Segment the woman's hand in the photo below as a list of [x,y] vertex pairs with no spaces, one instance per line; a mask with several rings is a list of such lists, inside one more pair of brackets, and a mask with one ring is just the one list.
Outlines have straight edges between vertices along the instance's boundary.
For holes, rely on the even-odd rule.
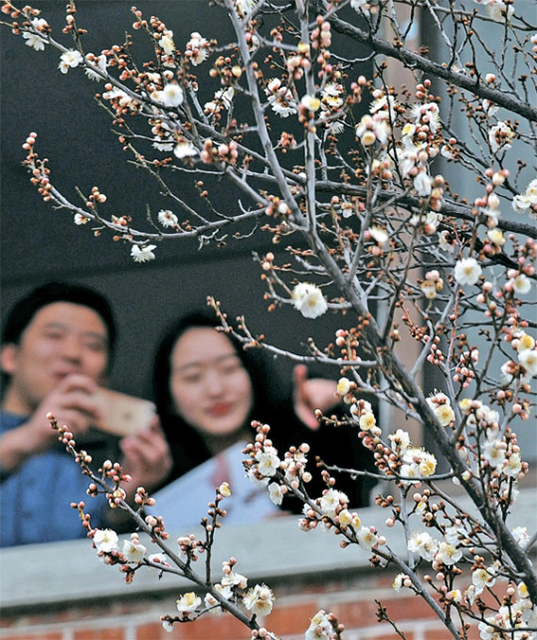
[[340,400],[336,393],[337,387],[337,383],[331,380],[320,378],[316,378],[308,379],[307,365],[297,365],[294,369],[293,375],[294,381],[294,403],[295,413],[304,424],[309,428],[313,430],[318,429],[320,425],[315,415],[315,410],[319,409],[324,412],[328,411],[337,405]]

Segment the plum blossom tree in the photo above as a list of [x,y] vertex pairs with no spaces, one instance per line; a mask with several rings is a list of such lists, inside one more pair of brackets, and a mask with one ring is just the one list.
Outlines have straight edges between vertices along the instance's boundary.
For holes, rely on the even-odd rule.
[[[299,525],[305,532],[320,526],[369,556],[372,564],[394,572],[394,589],[408,589],[421,596],[455,638],[466,638],[474,627],[482,638],[531,638],[537,635],[537,576],[528,555],[537,538],[508,517],[528,467],[515,432],[526,428],[534,407],[537,358],[535,309],[537,106],[537,26],[513,0],[438,2],[407,0],[215,0],[225,9],[236,38],[230,43],[193,30],[189,42],[175,41],[173,27],[132,7],[133,29],[154,45],[152,60],[137,60],[135,37],[92,53],[89,34],[78,24],[76,6],[68,2],[64,33],[57,36],[38,10],[3,1],[4,22],[34,50],[58,49],[60,73],[84,72],[102,85],[97,99],[108,111],[126,155],[155,179],[156,190],[169,199],[169,208],[153,212],[150,202],[139,217],[107,213],[105,191],[95,185],[79,202],[57,187],[45,160],[38,155],[37,133],[31,132],[24,144],[31,179],[46,201],[72,215],[75,223],[113,234],[139,263],[157,259],[160,243],[195,237],[206,250],[229,235],[265,234],[284,251],[256,255],[272,312],[286,304],[314,322],[326,314],[340,314],[340,327],[328,346],[309,341],[307,351],[285,355],[299,361],[331,364],[348,418],[318,415],[321,420],[350,427],[374,455],[379,476],[389,484],[376,503],[387,512],[387,524],[407,538],[407,556],[392,552],[390,541],[360,519],[324,464],[325,491],[320,497],[307,492],[312,469],[307,442],[283,452],[272,447],[269,425],[257,425],[257,439],[245,449],[245,471],[264,484],[275,503],[291,492],[305,503]],[[221,485],[203,523],[206,538],[180,537],[178,550],[169,543],[162,519],[142,513],[154,500],[139,487],[134,511],[125,502],[121,483],[128,479],[117,464],[106,463],[100,476],[93,476],[67,430],[56,425],[63,441],[91,477],[89,492],[107,491],[111,505],[127,509],[138,526],[160,545],[161,553],[149,555],[136,534],[122,548],[114,532],[93,529],[84,504],[76,505],[97,551],[108,564],[119,564],[129,581],[143,565],[189,577],[206,596],[185,592],[177,601],[178,616],[163,615],[165,629],[207,613],[230,612],[251,629],[252,638],[276,638],[255,619],[271,613],[275,596],[267,584],[248,587],[247,578],[235,572],[236,558],[224,564],[220,581],[195,573],[193,566],[201,553],[209,554],[230,487]],[[251,333],[245,317],[230,321],[215,300],[210,301],[226,330],[234,332],[249,348],[282,349]],[[339,638],[344,625],[322,610],[312,616],[304,638]],[[434,453],[421,448],[400,425],[409,417],[437,443]],[[238,193],[235,211],[221,210],[217,191],[224,180]],[[435,47],[414,46],[413,29],[422,22],[434,36]],[[461,509],[445,481],[452,481],[476,505],[471,514]],[[385,425],[364,395],[400,412]],[[200,197],[196,202],[184,200],[180,186],[193,181]],[[423,371],[434,369],[439,389],[424,389]],[[446,471],[437,470],[440,456]]]

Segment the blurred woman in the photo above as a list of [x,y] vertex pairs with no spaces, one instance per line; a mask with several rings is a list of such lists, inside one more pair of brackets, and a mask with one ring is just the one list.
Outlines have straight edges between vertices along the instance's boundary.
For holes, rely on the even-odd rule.
[[[265,491],[245,478],[241,463],[244,445],[253,440],[255,433],[250,424],[254,420],[271,425],[270,436],[282,456],[289,446],[307,442],[311,445],[310,464],[314,477],[319,476],[314,467],[316,454],[327,462],[353,468],[364,468],[367,454],[354,431],[330,427],[320,427],[313,413],[314,407],[329,411],[337,402],[334,382],[321,379],[307,380],[305,367],[297,367],[292,394],[283,390],[261,349],[246,349],[230,334],[217,330],[218,322],[207,313],[194,313],[180,319],[169,328],[160,344],[155,358],[154,381],[154,396],[163,429],[171,449],[174,463],[169,482],[183,477],[183,483],[175,483],[175,499],[172,493],[172,485],[164,490],[171,504],[177,504],[177,493],[181,494],[185,511],[189,509],[184,501],[188,497],[188,504],[193,506],[203,484],[207,486],[209,500],[214,499],[214,489],[223,481],[230,481],[232,498],[224,505],[230,516],[227,520],[243,521],[267,515],[276,510],[265,495],[261,498],[258,493]],[[348,494],[352,506],[366,505],[371,484],[342,475],[337,486]],[[320,496],[324,486],[319,477],[307,487],[313,497]],[[283,509],[299,512],[302,506],[297,499],[289,498],[284,501]]]

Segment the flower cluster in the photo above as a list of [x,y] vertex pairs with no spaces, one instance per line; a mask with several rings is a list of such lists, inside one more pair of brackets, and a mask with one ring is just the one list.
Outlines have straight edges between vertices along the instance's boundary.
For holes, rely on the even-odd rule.
[[513,209],[518,213],[532,212],[533,214],[537,214],[537,178],[529,183],[524,192],[515,196],[512,202]]
[[97,555],[107,564],[141,564],[148,556],[147,548],[139,542],[139,535],[136,533],[131,534],[130,539],[126,539],[121,542],[116,532],[110,529],[96,529],[89,533],[94,547],[97,551]]
[[[390,464],[393,470],[396,470],[403,483],[410,483],[419,482],[421,479],[431,477],[436,472],[437,461],[435,456],[421,448],[412,446],[408,432],[398,428],[395,433],[388,435],[392,449],[397,455],[397,459],[396,464]],[[445,419],[444,413],[446,406],[439,405],[440,410],[439,414]]]
[[327,613],[323,610],[319,610],[311,619],[310,624],[304,636],[304,640],[338,640],[340,637],[340,633],[343,629],[342,625],[339,625],[335,616],[331,613]]
[[320,289],[315,285],[307,283],[299,283],[294,288],[292,292],[292,297],[294,301],[294,307],[306,318],[314,319],[324,314],[328,308],[327,302]]

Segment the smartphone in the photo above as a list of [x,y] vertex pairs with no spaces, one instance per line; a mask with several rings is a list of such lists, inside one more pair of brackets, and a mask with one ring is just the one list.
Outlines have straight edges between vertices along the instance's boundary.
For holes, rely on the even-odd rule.
[[115,391],[102,388],[97,393],[97,398],[101,406],[103,418],[95,427],[101,430],[115,435],[122,436],[133,434],[150,425],[156,413],[156,407],[151,401]]

